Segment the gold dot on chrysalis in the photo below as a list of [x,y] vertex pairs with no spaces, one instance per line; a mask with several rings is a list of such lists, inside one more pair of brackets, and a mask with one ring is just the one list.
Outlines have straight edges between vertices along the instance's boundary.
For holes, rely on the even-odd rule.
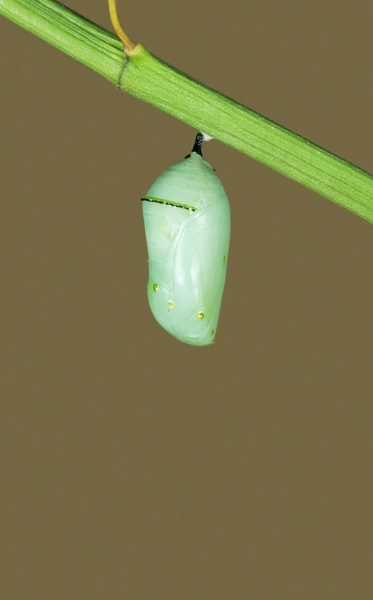
[[174,303],[171,301],[169,301],[168,304],[169,308],[173,308],[174,307]]
[[205,313],[201,312],[198,314],[198,317],[201,321],[204,317],[204,314]]
[[153,287],[154,292],[157,292],[158,290],[159,289],[157,284],[155,283],[154,282]]

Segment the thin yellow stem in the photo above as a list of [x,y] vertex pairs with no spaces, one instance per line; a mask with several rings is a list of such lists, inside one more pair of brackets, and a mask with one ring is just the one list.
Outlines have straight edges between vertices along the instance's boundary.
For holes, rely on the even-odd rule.
[[124,49],[126,55],[131,55],[136,46],[128,37],[122,28],[119,19],[117,11],[117,4],[116,0],[108,0],[109,12],[111,21],[114,29],[121,41],[123,45]]

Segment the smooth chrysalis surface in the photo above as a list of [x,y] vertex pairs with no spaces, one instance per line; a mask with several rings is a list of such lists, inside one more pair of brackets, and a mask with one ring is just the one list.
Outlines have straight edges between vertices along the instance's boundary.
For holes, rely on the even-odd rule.
[[225,281],[230,237],[230,211],[228,198],[220,181],[210,164],[203,159],[201,149],[204,134],[198,133],[191,153],[178,163],[170,167],[156,180],[142,200],[143,213],[149,262],[149,276],[147,291],[150,308],[157,322],[172,335],[182,342],[198,346],[214,343]]

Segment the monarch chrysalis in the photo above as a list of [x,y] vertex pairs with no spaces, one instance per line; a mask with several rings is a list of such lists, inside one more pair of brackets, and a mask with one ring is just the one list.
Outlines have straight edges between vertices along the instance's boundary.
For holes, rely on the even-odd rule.
[[210,164],[203,159],[201,148],[204,137],[203,133],[198,133],[191,153],[178,163],[170,167],[156,180],[142,200],[143,213],[148,254],[149,276],[147,291],[151,311],[160,325],[180,341],[194,345],[201,346],[213,343],[215,338],[226,274],[230,234],[230,211],[228,198],[220,181]]

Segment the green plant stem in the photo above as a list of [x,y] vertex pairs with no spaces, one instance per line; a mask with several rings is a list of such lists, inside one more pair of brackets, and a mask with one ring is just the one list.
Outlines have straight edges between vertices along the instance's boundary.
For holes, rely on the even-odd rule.
[[134,55],[126,62],[120,41],[112,34],[53,0],[0,0],[0,14],[84,64],[126,92],[162,110],[197,129],[269,166],[275,170],[337,203],[368,221],[373,222],[373,178],[370,174],[210,88],[189,77],[155,57],[139,44]]

